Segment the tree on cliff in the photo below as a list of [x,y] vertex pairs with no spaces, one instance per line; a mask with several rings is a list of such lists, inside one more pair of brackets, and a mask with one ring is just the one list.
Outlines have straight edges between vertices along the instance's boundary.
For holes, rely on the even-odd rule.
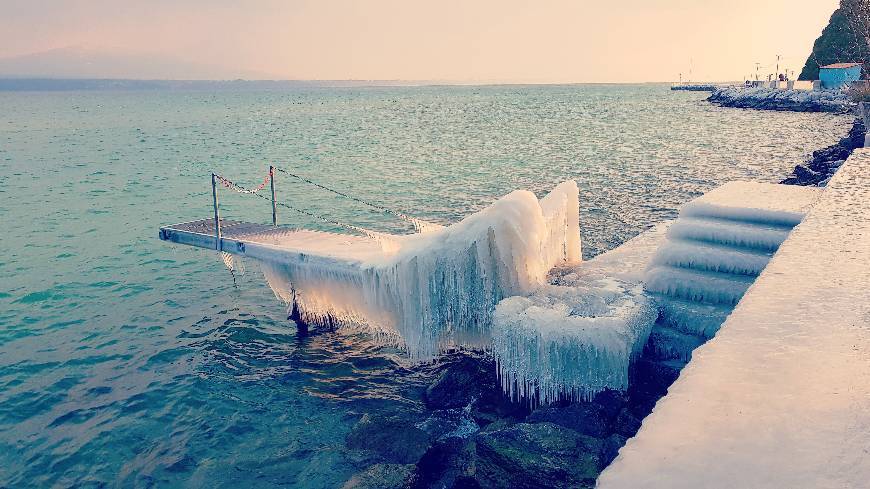
[[829,64],[840,62],[863,62],[866,76],[870,67],[870,0],[841,0],[840,8],[834,12],[827,27],[823,31],[820,37],[816,40],[811,53],[800,75],[799,80],[816,80],[819,76],[819,67]]

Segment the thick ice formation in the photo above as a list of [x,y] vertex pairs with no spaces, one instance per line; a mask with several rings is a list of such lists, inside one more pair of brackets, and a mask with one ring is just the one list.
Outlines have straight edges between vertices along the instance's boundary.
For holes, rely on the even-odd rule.
[[640,285],[612,279],[603,279],[569,286],[546,285],[528,297],[511,297],[500,302],[496,308],[493,323],[493,352],[497,361],[503,388],[513,398],[522,398],[548,403],[561,397],[588,398],[605,389],[624,390],[628,385],[628,372],[630,360],[641,352],[658,312],[651,300],[646,297]]
[[579,265],[559,267],[550,272],[549,284],[524,297],[510,297],[498,304],[494,317],[493,332],[493,353],[497,360],[504,391],[512,396],[545,403],[561,398],[587,398],[604,389],[623,389],[627,387],[630,362],[642,349],[659,312],[641,288],[640,280],[653,253],[664,238],[667,227],[667,222],[645,232],[617,248]]
[[696,350],[691,361],[645,421],[637,435],[628,441],[613,464],[598,479],[599,488],[851,488],[866,487],[870,476],[870,276],[870,150],[857,150],[833,178],[802,223],[792,233],[714,338]]
[[530,191],[516,191],[500,199],[487,208],[451,226],[421,234],[391,237],[379,252],[373,251],[371,242],[349,246],[344,250],[335,245],[321,251],[293,254],[285,251],[297,245],[295,236],[286,242],[275,240],[273,258],[266,259],[263,268],[268,282],[277,295],[293,307],[303,320],[310,323],[364,328],[378,335],[404,345],[412,357],[426,358],[451,345],[489,346],[492,310],[503,297],[528,293],[545,283],[548,272],[556,265],[580,262],[579,206],[576,182],[570,181],[561,184],[539,201]]

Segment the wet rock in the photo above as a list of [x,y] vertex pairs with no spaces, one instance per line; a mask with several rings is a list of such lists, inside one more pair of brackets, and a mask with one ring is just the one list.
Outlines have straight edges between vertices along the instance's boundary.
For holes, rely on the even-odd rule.
[[584,435],[601,438],[608,435],[610,419],[606,410],[600,405],[589,402],[578,402],[563,406],[547,406],[537,409],[527,417],[527,422],[531,423],[544,422],[550,422],[573,430]]
[[455,356],[447,363],[438,377],[424,392],[424,403],[428,409],[449,409],[468,408],[472,417],[479,425],[483,426],[506,416],[521,418],[528,414],[529,410],[525,405],[511,401],[503,392],[497,378],[495,361],[487,355],[476,353],[463,353]]
[[764,88],[724,87],[715,90],[707,100],[712,103],[724,107],[747,108],[753,109],[804,112],[827,112],[844,113],[849,111],[848,98],[845,93],[835,92],[783,90]]
[[495,364],[482,356],[463,356],[458,357],[457,361],[451,363],[443,370],[434,383],[427,388],[424,395],[424,402],[429,409],[448,409],[463,408],[482,398],[492,396],[492,392],[497,385],[495,377]]
[[794,172],[795,176],[801,181],[810,184],[816,183],[820,181],[824,178],[824,174],[818,172],[803,166],[804,165],[799,165],[795,167]]
[[634,436],[641,427],[642,421],[629,409],[624,409],[617,417],[614,423],[613,427],[615,434],[623,436],[627,438]]
[[632,378],[629,393],[630,402],[637,403],[645,399],[650,399],[654,401],[666,394],[668,388],[678,377],[686,362],[679,360],[653,361],[647,358],[641,358],[633,365]]
[[464,409],[454,409],[438,410],[432,411],[425,421],[417,425],[421,429],[430,435],[431,439],[440,441],[449,438],[467,438],[473,435],[480,430],[479,426],[471,416],[469,407]]
[[417,475],[414,485],[414,489],[431,488],[447,488],[474,487],[478,483],[474,480],[476,456],[474,441],[460,438],[451,438],[435,444],[423,455],[417,465]]
[[605,466],[609,465],[617,456],[619,451],[625,444],[627,440],[627,437],[617,434],[612,434],[604,440],[602,448],[602,464]]
[[863,147],[866,129],[862,119],[858,118],[854,122],[847,136],[841,139],[838,143],[822,149],[814,151],[810,160],[803,164],[795,167],[792,175],[780,182],[784,184],[795,185],[803,185],[824,186],[830,178],[855,149]]
[[411,464],[416,463],[429,447],[430,439],[428,434],[415,426],[411,421],[394,416],[381,416],[365,414],[356,424],[346,438],[346,444],[348,448],[359,450],[366,450],[378,455],[386,462],[401,464]]
[[342,489],[403,489],[412,487],[415,480],[415,465],[411,464],[376,464],[355,475],[342,486]]
[[501,430],[479,434],[476,438],[476,456],[474,478],[482,487],[527,489],[538,488],[564,488],[593,487],[596,478],[602,468],[602,442],[598,439],[582,435],[574,431],[552,423],[520,423]]
[[608,419],[614,419],[625,406],[628,401],[627,395],[623,392],[612,390],[606,390],[597,394],[594,398],[593,402],[601,407]]

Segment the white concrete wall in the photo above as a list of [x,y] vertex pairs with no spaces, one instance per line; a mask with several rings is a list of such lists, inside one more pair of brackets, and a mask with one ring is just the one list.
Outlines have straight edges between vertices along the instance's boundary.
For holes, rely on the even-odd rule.
[[870,477],[870,252],[870,149],[858,149],[831,180],[803,222],[791,234],[721,328],[716,337],[694,351],[692,359],[643,423],[639,433],[620,450],[618,458],[600,475],[598,489],[647,488],[653,489],[744,488],[836,489],[866,487]]

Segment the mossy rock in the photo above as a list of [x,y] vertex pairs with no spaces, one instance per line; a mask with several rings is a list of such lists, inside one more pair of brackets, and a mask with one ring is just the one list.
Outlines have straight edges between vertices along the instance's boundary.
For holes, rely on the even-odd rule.
[[477,455],[475,477],[482,487],[527,489],[548,488],[558,489],[563,488],[593,487],[596,479],[603,467],[602,451],[603,445],[602,441],[552,423],[519,423],[502,430],[481,434],[476,437],[476,451]]

